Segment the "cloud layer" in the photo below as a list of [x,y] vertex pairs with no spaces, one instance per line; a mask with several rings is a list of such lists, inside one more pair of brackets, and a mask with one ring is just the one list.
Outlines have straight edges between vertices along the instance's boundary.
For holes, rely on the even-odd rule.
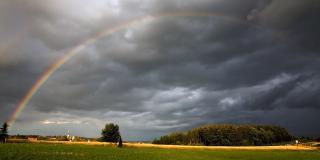
[[242,1],[206,0],[195,1],[177,0],[161,0],[135,1],[129,0],[93,1],[33,0],[29,1],[14,0],[0,2],[0,121],[4,121],[10,116],[18,102],[47,67],[71,48],[82,41],[105,29],[142,16],[153,16],[160,13],[205,12],[223,16],[169,16],[141,22],[111,35],[100,39],[79,53],[54,73],[32,99],[11,130],[12,133],[53,134],[65,134],[70,128],[74,134],[84,136],[98,136],[103,125],[108,122],[118,123],[125,138],[131,140],[150,140],[157,136],[173,131],[184,130],[198,125],[210,123],[248,123],[284,125],[294,134],[315,136],[320,133],[317,117],[320,107],[320,77],[318,37],[319,27],[318,15],[320,4],[317,0],[304,1],[294,0],[246,0]]

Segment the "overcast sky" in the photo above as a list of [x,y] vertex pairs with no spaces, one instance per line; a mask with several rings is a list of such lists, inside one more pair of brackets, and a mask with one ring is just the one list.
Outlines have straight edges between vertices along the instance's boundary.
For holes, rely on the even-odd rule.
[[320,25],[319,17],[320,1],[316,0],[163,0],[15,0],[0,0],[0,123],[9,118],[18,103],[46,68],[67,51],[86,39],[91,37],[103,30],[139,17],[166,13],[193,12],[210,13],[222,16],[170,16],[143,21],[127,27],[109,36],[103,37],[85,48],[53,74],[32,99],[10,130],[11,134],[65,135],[69,129],[74,136],[98,137],[105,123],[111,122],[118,123],[124,140],[148,140],[173,131],[184,131],[193,127],[209,123],[272,124],[285,126],[293,135],[320,136],[319,112],[320,108],[320,49],[319,45]]

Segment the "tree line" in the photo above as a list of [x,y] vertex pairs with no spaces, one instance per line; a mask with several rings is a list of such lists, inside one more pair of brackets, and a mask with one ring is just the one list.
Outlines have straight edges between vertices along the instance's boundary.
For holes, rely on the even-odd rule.
[[186,145],[194,145],[217,146],[248,146],[252,145],[257,146],[266,145],[270,145],[274,143],[278,143],[290,141],[292,140],[292,137],[285,128],[279,126],[265,125],[237,125],[226,124],[222,125],[207,125],[195,128],[190,130],[186,132],[177,132],[166,135],[154,140],[153,143],[156,144],[163,144]]

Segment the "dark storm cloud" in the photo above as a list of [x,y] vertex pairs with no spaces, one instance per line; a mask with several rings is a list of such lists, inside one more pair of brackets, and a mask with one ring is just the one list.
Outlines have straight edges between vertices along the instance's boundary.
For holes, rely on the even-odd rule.
[[[1,121],[5,120],[14,107],[44,70],[67,50],[87,38],[104,29],[141,16],[171,12],[200,11],[220,14],[230,18],[216,17],[166,17],[144,21],[99,40],[82,51],[51,76],[31,100],[23,114],[19,117],[13,132],[33,133],[36,129],[39,134],[64,134],[66,130],[71,129],[77,134],[84,136],[97,136],[103,124],[109,121],[119,123],[126,138],[134,140],[141,139],[150,139],[170,131],[177,131],[208,123],[263,123],[280,124],[297,134],[316,135],[320,132],[303,126],[307,123],[311,123],[319,110],[320,103],[317,97],[320,92],[319,80],[320,62],[317,34],[319,30],[317,18],[319,3],[315,1],[261,0],[247,0],[243,1],[231,0],[209,0],[191,1],[181,0],[149,1],[121,0],[102,1],[52,0],[42,1],[38,0],[28,1],[0,1],[0,78],[1,92],[0,90]],[[301,123],[296,123],[295,117],[299,116],[301,111]],[[83,131],[82,125],[89,126],[91,131]],[[48,132],[53,128],[58,131],[54,133]],[[293,126],[289,121],[295,122],[298,126]],[[283,119],[280,115],[291,115]]]
[[318,44],[320,42],[318,37],[319,33],[320,22],[317,20],[319,12],[320,4],[317,0],[298,1],[282,0],[274,0],[273,2],[266,6],[264,10],[259,13],[259,19],[263,24],[276,29],[282,31],[286,34],[291,37],[294,42],[294,44],[299,46],[303,49],[308,51],[312,53],[318,54],[320,48]]
[[319,108],[319,101],[316,97],[319,93],[319,85],[315,82],[319,81],[318,76],[304,75],[298,75],[287,81],[279,84],[263,92],[260,92],[259,95],[247,101],[245,105],[248,109],[255,110],[260,110],[258,109],[267,110],[271,110],[277,108],[283,107],[296,108]]

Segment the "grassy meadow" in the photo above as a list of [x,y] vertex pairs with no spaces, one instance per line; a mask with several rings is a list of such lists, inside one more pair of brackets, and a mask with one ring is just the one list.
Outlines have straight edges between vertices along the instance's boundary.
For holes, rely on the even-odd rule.
[[210,150],[202,149],[204,150],[194,149],[195,150],[187,149],[167,149],[157,148],[139,147],[141,148],[133,147],[116,148],[109,146],[82,145],[76,144],[69,145],[65,144],[53,144],[31,143],[9,143],[5,144],[0,144],[0,160],[120,160],[118,159],[125,160],[230,160],[228,159],[237,160],[313,160],[320,160],[320,150],[308,151],[300,151],[278,150]]

